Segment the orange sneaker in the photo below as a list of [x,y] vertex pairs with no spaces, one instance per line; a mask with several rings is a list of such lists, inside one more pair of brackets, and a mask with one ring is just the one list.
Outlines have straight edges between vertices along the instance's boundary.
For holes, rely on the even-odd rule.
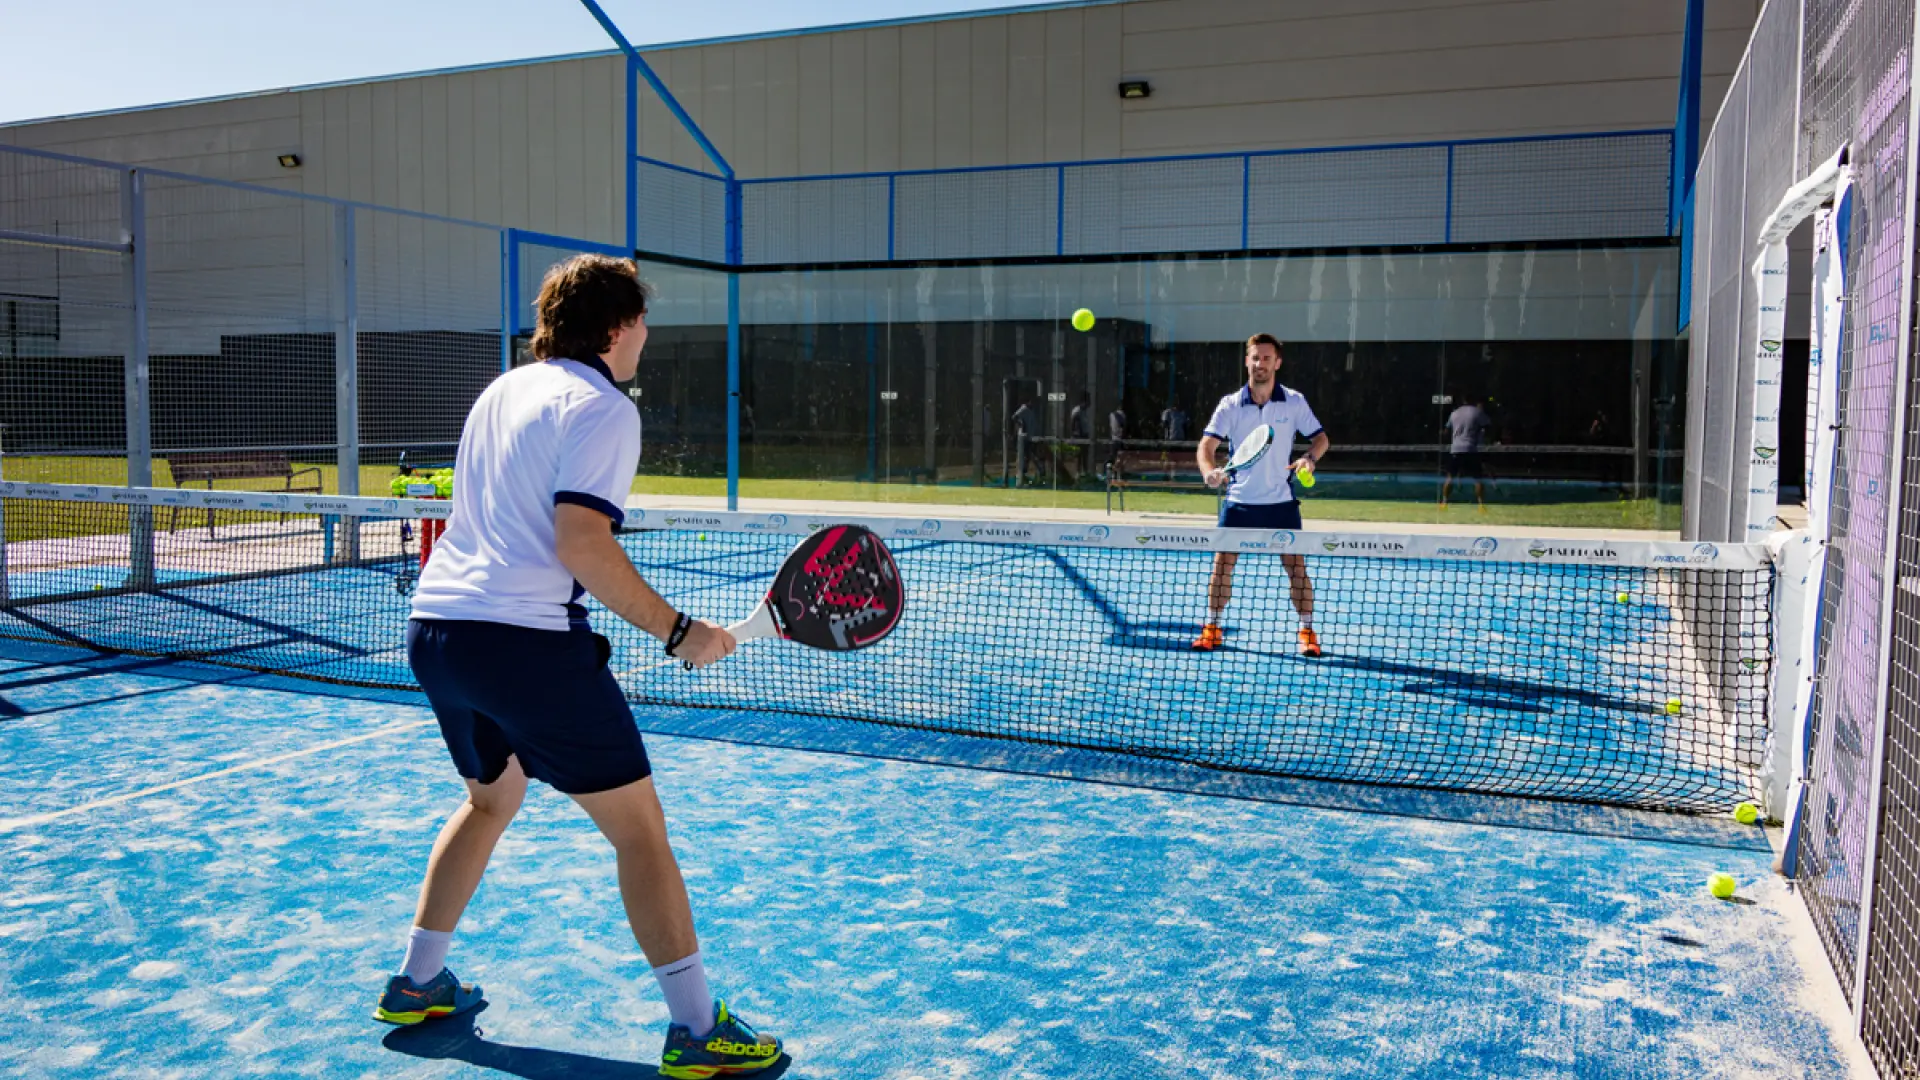
[[1323,654],[1316,633],[1310,628],[1303,628],[1298,631],[1298,637],[1301,655],[1308,657],[1319,657]]
[[1191,644],[1191,649],[1198,651],[1211,651],[1223,644],[1223,632],[1217,625],[1207,624],[1203,628],[1199,636]]

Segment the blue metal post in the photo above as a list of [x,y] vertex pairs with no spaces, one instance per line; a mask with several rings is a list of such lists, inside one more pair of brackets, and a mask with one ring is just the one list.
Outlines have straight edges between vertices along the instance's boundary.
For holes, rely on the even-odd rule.
[[626,62],[625,127],[625,183],[626,199],[623,217],[625,221],[625,246],[630,251],[638,249],[638,225],[637,218],[638,196],[638,147],[637,143],[638,99],[636,83],[638,76],[637,57],[630,53]]
[[520,290],[518,276],[518,240],[514,229],[502,230],[502,300],[501,323],[502,334],[501,369],[503,373],[511,369],[514,348],[513,341],[518,329],[519,297]]
[[1680,219],[1682,203],[1691,192],[1699,153],[1699,100],[1704,30],[1704,0],[1687,0],[1685,32],[1674,133],[1668,221],[1669,234]]
[[740,338],[740,276],[736,271],[727,275],[728,305],[727,352],[727,383],[728,391],[726,412],[727,434],[727,509],[735,512],[738,508],[740,468],[741,359]]

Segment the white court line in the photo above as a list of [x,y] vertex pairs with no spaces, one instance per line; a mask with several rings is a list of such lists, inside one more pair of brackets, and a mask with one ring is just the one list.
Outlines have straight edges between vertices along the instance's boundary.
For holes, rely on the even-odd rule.
[[397,724],[359,735],[325,743],[300,750],[248,762],[189,778],[97,800],[61,810],[18,818],[0,819],[0,834],[47,823],[93,810],[132,801],[241,772],[263,768],[319,753],[431,725],[436,722],[429,720]]

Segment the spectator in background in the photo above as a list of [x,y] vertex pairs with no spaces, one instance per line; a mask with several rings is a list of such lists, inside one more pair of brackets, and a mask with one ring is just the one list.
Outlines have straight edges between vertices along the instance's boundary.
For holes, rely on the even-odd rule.
[[1015,473],[1011,486],[1026,486],[1032,461],[1029,440],[1037,434],[1038,415],[1029,402],[1022,401],[1009,416],[1008,423],[1009,431],[1015,444]]
[[1492,424],[1477,395],[1464,395],[1462,404],[1451,413],[1442,429],[1451,439],[1449,452],[1445,458],[1443,483],[1439,505],[1443,510],[1448,506],[1452,485],[1457,480],[1472,479],[1480,512],[1485,513],[1484,472],[1481,462],[1481,449],[1485,433]]
[[1075,484],[1086,470],[1092,441],[1091,416],[1093,409],[1090,393],[1083,391],[1069,415],[1068,425],[1069,437],[1073,441],[1067,449],[1065,457],[1070,475],[1067,479],[1070,484]]
[[1108,415],[1109,437],[1109,451],[1106,464],[1110,475],[1126,440],[1127,417],[1122,406],[1117,405]]
[[1169,442],[1183,442],[1188,439],[1189,423],[1188,414],[1176,403],[1171,405],[1161,413],[1162,439]]

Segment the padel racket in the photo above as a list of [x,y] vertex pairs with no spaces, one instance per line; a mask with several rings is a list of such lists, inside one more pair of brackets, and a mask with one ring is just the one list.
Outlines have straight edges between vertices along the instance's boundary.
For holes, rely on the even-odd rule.
[[748,617],[726,628],[738,643],[774,636],[831,652],[853,651],[873,645],[890,633],[899,622],[904,606],[904,589],[895,561],[878,536],[862,526],[833,524],[803,539],[785,559],[765,597]]
[[1263,424],[1256,428],[1238,445],[1234,447],[1224,470],[1230,475],[1236,474],[1250,468],[1265,456],[1274,443],[1274,430],[1272,426]]

